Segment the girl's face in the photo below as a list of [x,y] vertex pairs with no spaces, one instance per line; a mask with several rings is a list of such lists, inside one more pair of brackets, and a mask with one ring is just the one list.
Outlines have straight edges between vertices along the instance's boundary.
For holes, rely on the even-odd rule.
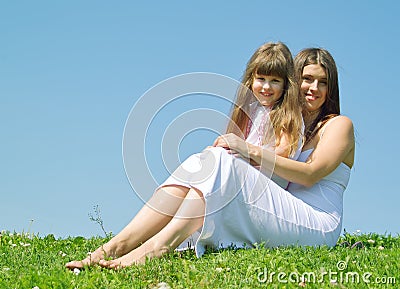
[[281,98],[284,88],[284,79],[280,77],[274,76],[269,75],[255,74],[252,85],[252,90],[254,94],[260,103],[265,106],[271,106],[277,102]]
[[306,107],[308,111],[312,112],[320,109],[326,100],[328,89],[327,77],[325,69],[321,65],[317,64],[311,64],[304,67],[303,69],[301,87],[301,92],[305,98],[306,102]]

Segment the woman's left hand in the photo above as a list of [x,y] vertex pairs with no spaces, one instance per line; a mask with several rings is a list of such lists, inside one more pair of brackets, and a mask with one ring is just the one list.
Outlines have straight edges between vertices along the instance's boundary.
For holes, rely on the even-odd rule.
[[241,138],[233,133],[229,133],[229,134],[222,135],[217,138],[214,142],[213,146],[216,147],[221,147],[225,149],[230,153],[235,155],[239,154],[241,156],[239,157],[249,158],[248,148],[248,144]]

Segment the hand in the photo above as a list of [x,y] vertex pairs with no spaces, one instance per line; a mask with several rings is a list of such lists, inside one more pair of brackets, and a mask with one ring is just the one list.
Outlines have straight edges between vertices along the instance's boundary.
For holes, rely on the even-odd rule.
[[247,143],[241,138],[233,133],[229,133],[229,134],[222,135],[217,138],[214,142],[213,146],[216,147],[221,147],[225,149],[230,153],[234,155],[248,159],[249,158],[248,147]]

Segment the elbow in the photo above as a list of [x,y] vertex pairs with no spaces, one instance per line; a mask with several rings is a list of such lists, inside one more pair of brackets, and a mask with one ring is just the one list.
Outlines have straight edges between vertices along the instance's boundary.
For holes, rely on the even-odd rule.
[[317,178],[312,174],[308,174],[304,176],[301,181],[301,185],[305,186],[306,187],[311,187],[317,183],[319,179]]
[[309,180],[305,180],[302,184],[303,186],[308,187],[308,188],[313,186],[316,182],[317,181]]

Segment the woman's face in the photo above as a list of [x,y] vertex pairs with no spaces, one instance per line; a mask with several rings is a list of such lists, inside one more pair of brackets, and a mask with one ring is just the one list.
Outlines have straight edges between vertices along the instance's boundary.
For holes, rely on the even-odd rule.
[[312,112],[320,109],[326,100],[328,89],[327,77],[325,69],[321,65],[317,64],[311,64],[304,67],[303,69],[301,87],[301,92],[305,98],[306,102],[306,107],[308,111]]
[[280,77],[274,76],[269,75],[255,74],[252,85],[252,90],[254,94],[257,98],[260,103],[265,106],[271,106],[277,102],[281,98],[284,88],[284,79]]

